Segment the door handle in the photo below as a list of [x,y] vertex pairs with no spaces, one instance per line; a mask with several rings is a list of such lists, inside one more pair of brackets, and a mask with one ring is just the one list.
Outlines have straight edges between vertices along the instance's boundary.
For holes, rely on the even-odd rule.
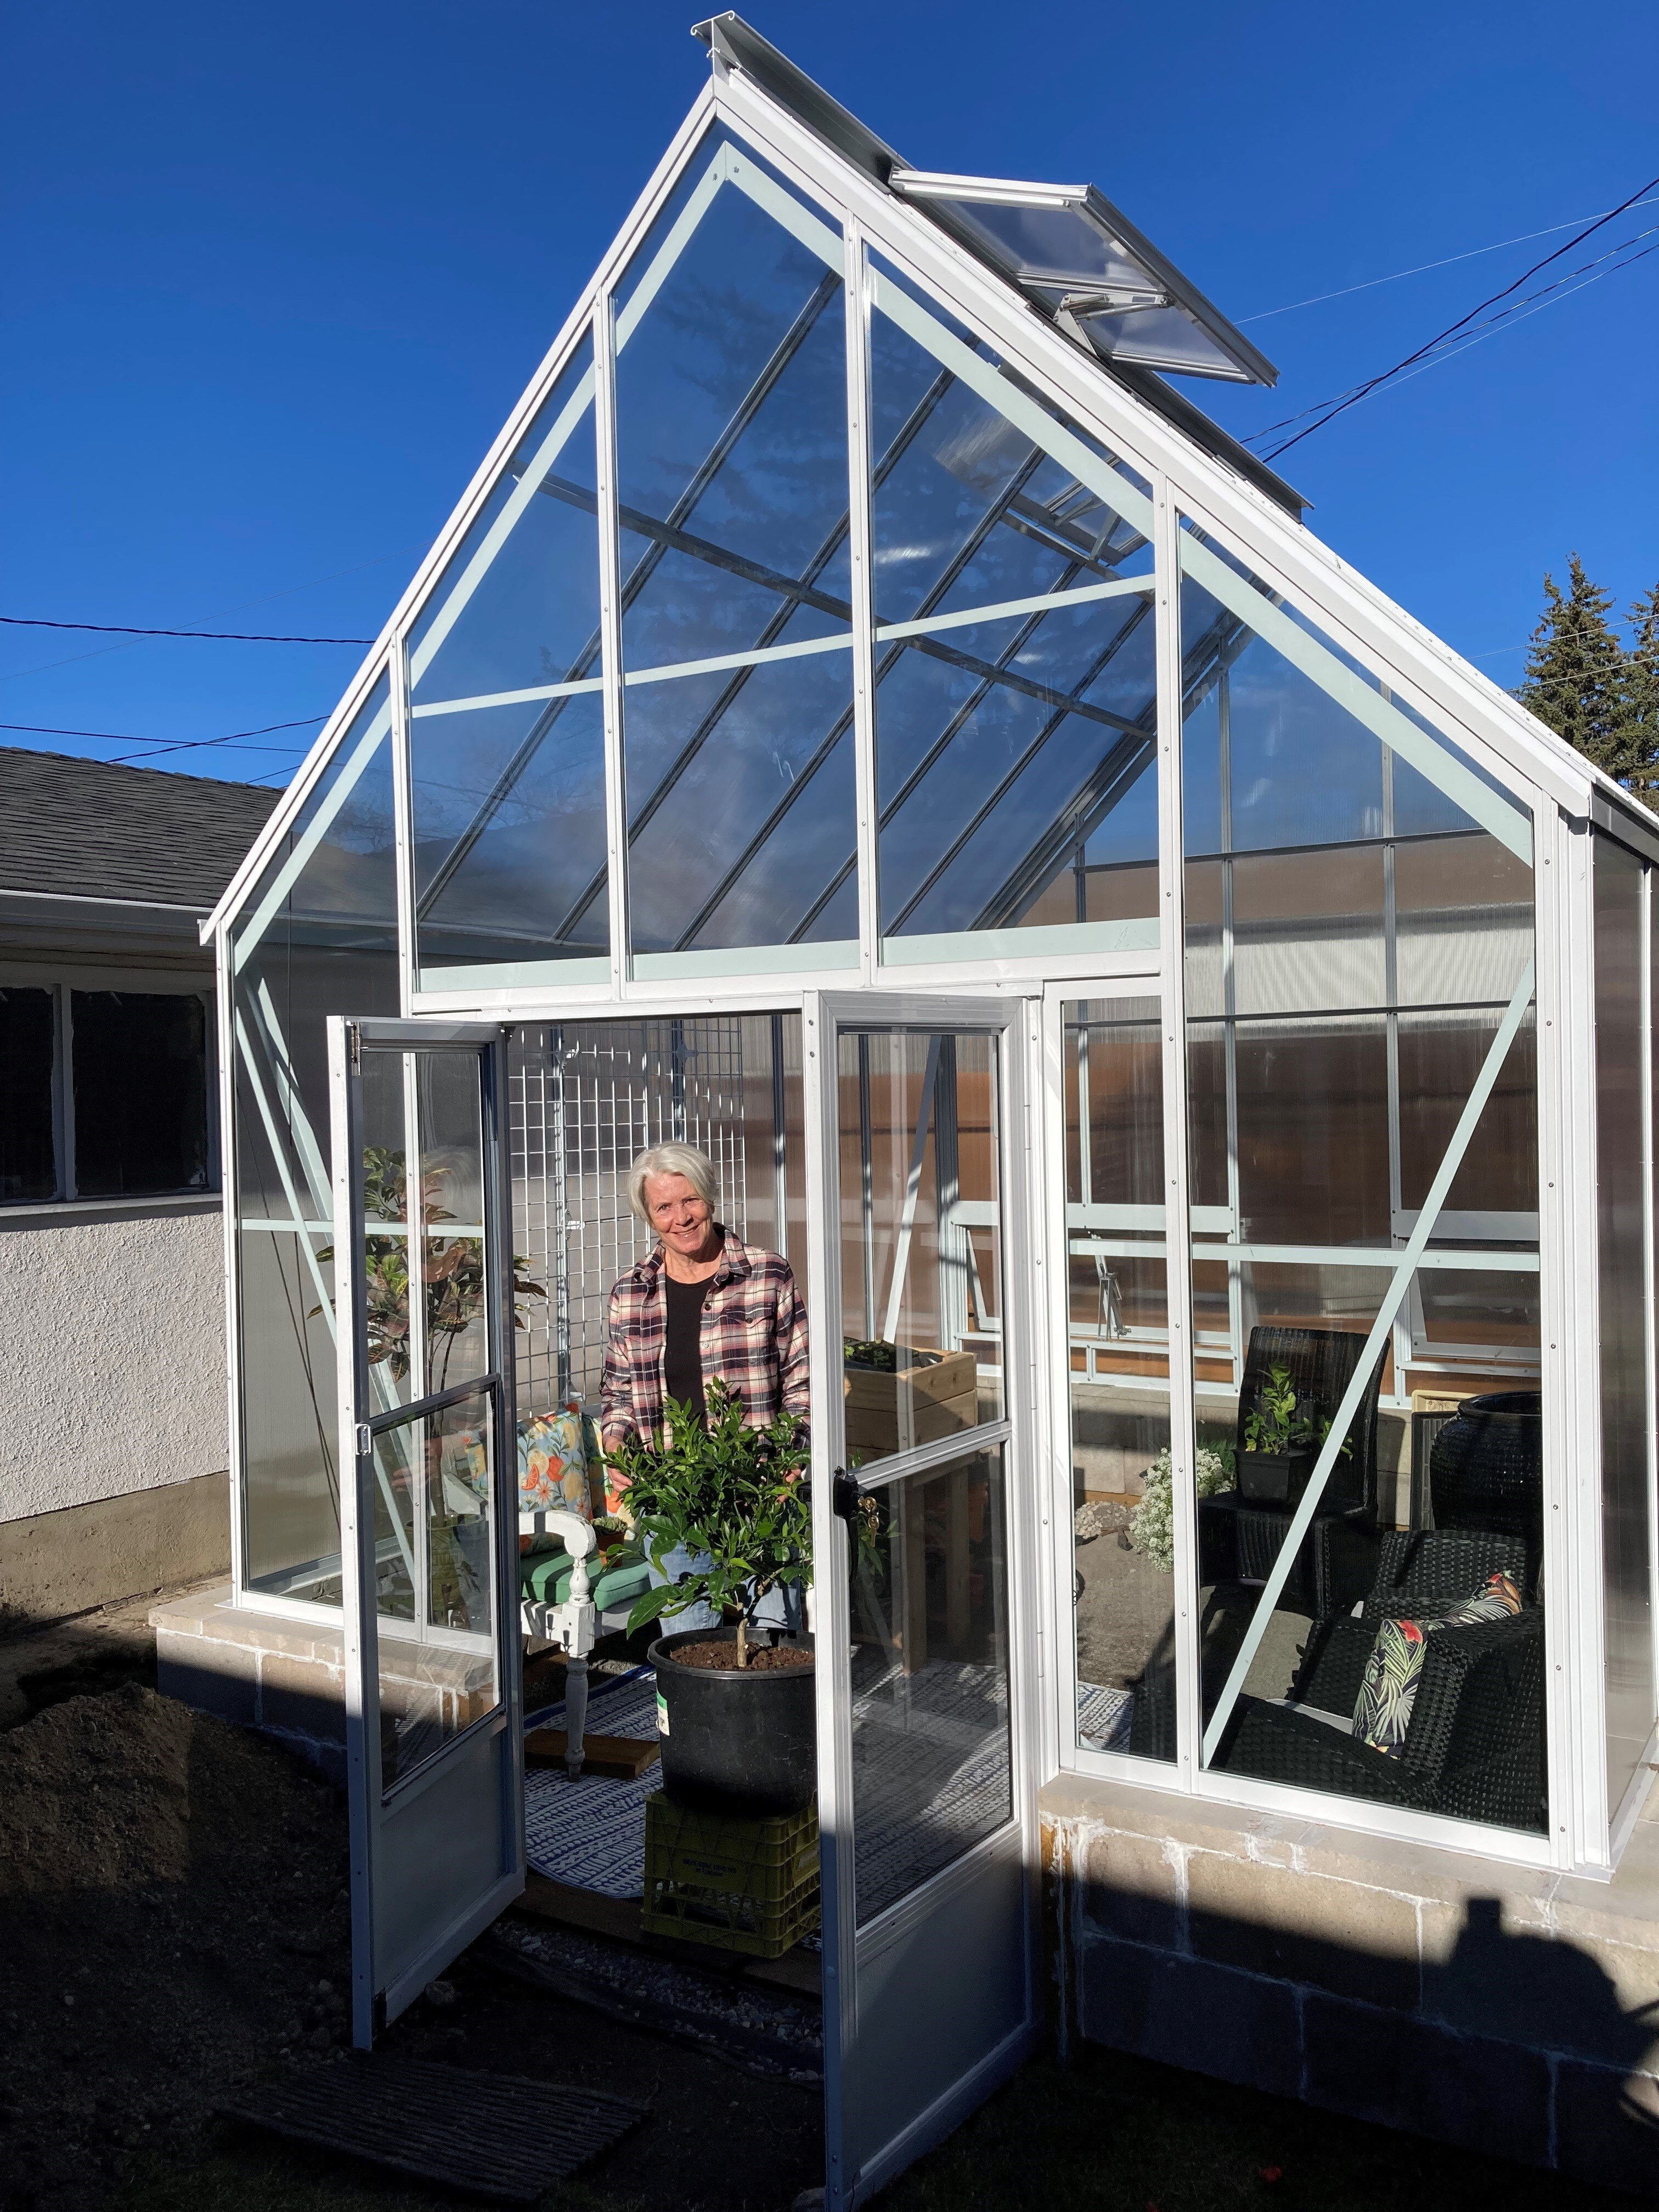
[[832,1509],[836,1515],[851,1523],[858,1513],[861,1492],[857,1480],[844,1469],[837,1468],[832,1475]]

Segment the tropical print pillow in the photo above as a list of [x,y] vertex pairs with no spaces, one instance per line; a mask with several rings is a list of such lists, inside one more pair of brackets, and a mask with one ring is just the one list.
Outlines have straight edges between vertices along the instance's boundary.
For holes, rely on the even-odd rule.
[[1470,1597],[1422,1606],[1415,1619],[1386,1620],[1380,1625],[1366,1668],[1352,1725],[1352,1738],[1389,1757],[1401,1757],[1420,1683],[1428,1635],[1443,1628],[1501,1619],[1519,1613],[1522,1602],[1513,1579],[1499,1571]]
[[520,1420],[518,1425],[519,1492],[521,1553],[556,1548],[559,1539],[538,1523],[546,1512],[562,1508],[590,1521],[605,1510],[604,1474],[597,1424],[574,1407]]

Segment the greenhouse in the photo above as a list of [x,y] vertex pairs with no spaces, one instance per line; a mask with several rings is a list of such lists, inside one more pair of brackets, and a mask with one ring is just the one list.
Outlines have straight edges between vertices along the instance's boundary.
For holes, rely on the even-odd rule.
[[[1295,492],[1200,413],[1191,380],[1272,382],[1273,367],[1098,191],[915,170],[733,16],[702,26],[712,78],[215,916],[226,1155],[235,1577],[217,1633],[291,1652],[332,1633],[351,1764],[360,2040],[497,1913],[525,1879],[520,1654],[555,1587],[515,1543],[526,1425],[598,1404],[610,1285],[649,1249],[623,1188],[641,1148],[672,1137],[708,1154],[732,1231],[790,1262],[809,1314],[828,2202],[860,2203],[982,2097],[1030,2047],[1044,2008],[1042,1822],[1213,1820],[1430,1853],[1520,1882],[1612,1874],[1638,1826],[1656,1757],[1653,817],[1318,543]],[[592,1598],[601,1633],[628,1611],[599,1558]]]

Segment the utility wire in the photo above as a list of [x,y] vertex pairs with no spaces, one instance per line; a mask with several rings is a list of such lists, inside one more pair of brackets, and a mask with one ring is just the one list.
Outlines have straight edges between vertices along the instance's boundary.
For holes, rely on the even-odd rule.
[[[1636,253],[1627,250],[1656,235],[1653,225],[1537,290],[1473,325],[1457,345],[1435,340],[1421,349],[1422,358],[1413,357],[1416,366],[1387,373],[1402,383],[1442,362],[1455,358],[1486,339],[1608,275],[1626,268],[1659,248],[1647,246]],[[1337,403],[1353,400],[1384,379],[1376,379],[1315,404],[1248,435],[1243,442],[1253,443],[1328,408],[1338,412]],[[1629,257],[1621,262],[1616,258],[1623,252]]]
[[227,641],[278,642],[286,644],[366,646],[375,642],[370,638],[210,632],[198,629],[179,629],[0,616],[0,624],[143,637],[195,638]]
[[1401,375],[1474,322],[1476,318],[1516,292],[1533,277],[1659,186],[1659,176],[1654,177],[1627,197],[1626,200],[1584,228],[1565,244],[1540,259],[1511,282],[1471,308],[1450,325],[1395,363],[1346,393],[1315,421],[1267,452],[1267,459],[1275,459],[1387,382]]
[[[1574,228],[1589,219],[1577,218],[1534,231],[1375,278],[1270,310],[1232,319],[1237,325],[1249,324],[1348,296],[1364,290],[1449,266],[1518,244]],[[1643,199],[1630,204],[1640,206],[1659,204],[1656,200]]]
[[[117,757],[101,764],[123,764],[128,761],[179,750],[242,744],[246,740],[301,726],[316,726],[327,718],[323,714],[228,734],[216,738],[157,744],[129,732],[112,732],[0,722],[0,730],[131,744],[146,748],[137,754]],[[289,744],[280,747],[251,746],[247,749],[271,751],[305,751],[303,745]]]

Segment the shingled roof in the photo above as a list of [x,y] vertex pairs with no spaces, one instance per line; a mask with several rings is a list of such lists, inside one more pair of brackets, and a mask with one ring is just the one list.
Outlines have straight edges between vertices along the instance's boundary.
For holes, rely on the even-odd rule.
[[279,793],[256,787],[19,749],[0,748],[0,892],[8,890],[160,903],[204,913],[211,909],[275,805]]

